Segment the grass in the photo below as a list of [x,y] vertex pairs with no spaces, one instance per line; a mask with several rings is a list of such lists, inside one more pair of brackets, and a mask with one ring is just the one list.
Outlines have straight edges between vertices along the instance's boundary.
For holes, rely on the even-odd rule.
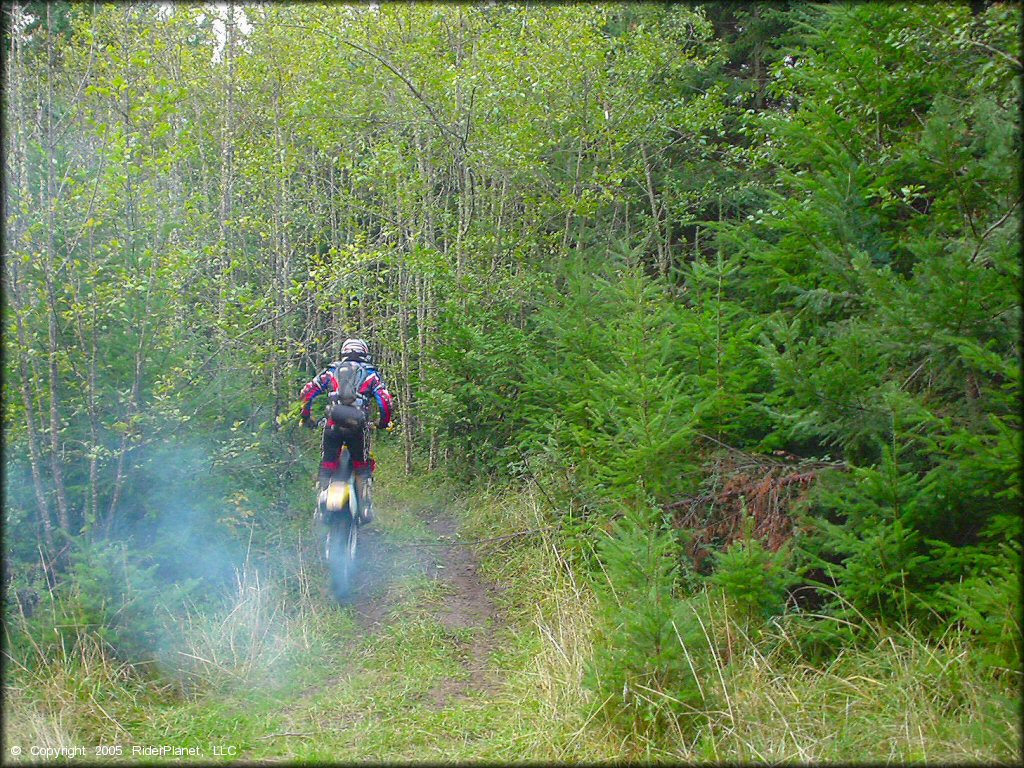
[[719,665],[720,679],[716,690],[729,706],[710,720],[693,744],[676,751],[676,755],[721,761],[796,762],[931,762],[946,763],[1018,761],[1020,757],[1019,675],[1004,675],[975,662],[975,643],[963,633],[950,632],[938,641],[926,641],[911,627],[886,628],[864,620],[872,641],[842,652],[832,661],[817,668],[793,659],[793,629],[782,622],[755,640],[743,635],[741,627],[723,611],[721,620],[709,629],[709,643],[721,647],[727,622],[731,632],[738,634],[736,658]]
[[[708,716],[696,730],[657,733],[625,730],[604,719],[582,678],[595,636],[595,593],[572,565],[567,549],[547,527],[550,513],[535,495],[484,489],[465,494],[436,478],[402,477],[397,455],[382,458],[376,498],[379,528],[396,544],[416,544],[428,538],[422,510],[448,506],[462,518],[461,539],[478,542],[483,575],[493,584],[501,619],[492,627],[447,628],[440,617],[447,586],[411,572],[388,585],[389,614],[380,629],[366,634],[352,612],[330,604],[310,536],[281,538],[277,555],[242,567],[220,613],[192,611],[173,627],[179,640],[173,664],[158,677],[115,659],[85,627],[74,644],[43,649],[25,666],[6,665],[4,743],[24,750],[101,744],[198,746],[205,751],[198,762],[213,761],[212,746],[235,747],[235,759],[301,762],[397,761],[584,762],[633,760],[655,762],[1016,762],[1020,757],[1019,671],[994,671],[980,663],[971,637],[951,632],[939,641],[923,641],[913,629],[870,626],[871,642],[847,649],[827,665],[809,666],[795,651],[801,627],[785,620],[756,628],[737,620],[714,593],[702,592],[687,601],[704,622],[699,646],[686,651],[713,660],[703,681]],[[490,633],[487,689],[473,688],[464,650],[483,632]],[[654,702],[672,691],[647,691]]]
[[[547,724],[531,731],[517,755],[538,754],[553,760],[620,760],[706,762],[1018,762],[1021,758],[1020,670],[996,670],[980,662],[976,641],[964,632],[950,632],[937,641],[927,640],[913,627],[887,627],[863,619],[870,641],[846,649],[828,664],[809,666],[796,651],[800,622],[779,621],[757,628],[733,614],[717,593],[705,590],[687,600],[704,619],[701,646],[686,650],[712,659],[702,683],[708,716],[694,733],[621,731],[598,715],[586,720],[595,703],[582,685],[584,663],[589,657],[594,627],[594,594],[574,571],[556,538],[542,533],[497,544],[486,562],[489,575],[500,583],[508,584],[506,611],[523,638],[519,647],[532,661],[532,669],[521,662],[507,684],[519,705],[540,715],[535,722]],[[515,530],[536,530],[546,527],[540,501],[530,494],[515,496],[481,493],[467,500],[470,534],[482,539]],[[650,699],[668,699],[672,691],[649,691]],[[522,632],[531,623],[535,632]]]
[[[520,761],[532,756],[538,760],[565,762],[624,759],[629,754],[613,729],[590,716],[590,696],[582,685],[584,666],[590,654],[594,594],[578,579],[560,544],[548,529],[549,521],[540,500],[532,494],[511,495],[482,491],[463,499],[467,539],[485,540],[483,570],[489,579],[505,586],[498,599],[507,623],[506,632],[515,640],[505,646],[506,692],[516,716],[507,749],[496,754],[495,759]],[[511,532],[537,532],[515,538],[499,538]]]

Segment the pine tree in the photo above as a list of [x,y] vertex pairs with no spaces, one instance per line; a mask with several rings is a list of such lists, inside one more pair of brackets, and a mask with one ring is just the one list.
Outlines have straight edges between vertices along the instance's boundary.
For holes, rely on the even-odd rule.
[[708,705],[707,692],[696,676],[709,673],[708,646],[696,614],[676,597],[675,590],[679,565],[678,544],[670,524],[656,507],[639,504],[628,507],[598,548],[604,577],[599,583],[601,622],[585,681],[598,703],[615,721],[647,729],[666,730],[669,718],[693,728]]

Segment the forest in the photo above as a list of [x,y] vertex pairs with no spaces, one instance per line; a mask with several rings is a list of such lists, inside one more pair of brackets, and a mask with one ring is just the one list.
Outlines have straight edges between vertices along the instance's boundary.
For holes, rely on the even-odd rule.
[[[194,750],[195,759],[332,761],[1017,762],[1021,760],[1021,7],[1013,2],[715,2],[695,3],[308,3],[10,2],[3,5],[3,620],[4,760],[153,760],[152,745]],[[395,432],[375,435],[377,520],[368,528],[357,602],[338,606],[327,593],[312,514],[320,435],[300,427],[299,391],[353,336],[366,340],[396,402]]]

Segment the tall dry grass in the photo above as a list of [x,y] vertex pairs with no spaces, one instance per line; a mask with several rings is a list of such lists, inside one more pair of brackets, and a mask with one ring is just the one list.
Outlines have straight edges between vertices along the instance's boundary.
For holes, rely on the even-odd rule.
[[[510,759],[521,760],[524,754],[543,761],[567,762],[622,758],[628,754],[624,740],[593,714],[588,691],[581,685],[591,650],[595,596],[589,585],[579,578],[566,550],[553,531],[543,502],[531,493],[513,496],[483,491],[462,499],[467,538],[485,540],[477,547],[490,580],[505,587],[504,619],[529,654],[521,668],[511,672],[504,686],[505,708],[517,716],[510,733]],[[525,531],[534,532],[521,537],[508,535]]]
[[55,715],[43,711],[40,706],[27,698],[22,687],[7,687],[4,692],[3,740],[7,753],[4,759],[13,762],[38,762],[31,754],[32,747],[55,752],[72,749],[81,743],[66,730],[60,712]]
[[130,721],[155,703],[184,702],[230,686],[251,686],[272,678],[280,684],[294,659],[316,647],[336,611],[327,611],[322,572],[311,562],[315,554],[313,542],[300,542],[276,558],[247,558],[236,571],[233,585],[202,609],[190,602],[174,616],[164,608],[162,637],[149,658],[143,660],[119,659],[97,626],[76,624],[74,606],[57,593],[49,603],[45,621],[19,613],[8,617],[4,629],[8,633],[4,683],[4,742],[22,748],[24,757],[31,745],[56,748],[84,743],[134,743]]
[[[520,593],[517,599],[540,640],[529,675],[511,688],[515,706],[534,710],[549,727],[536,729],[527,739],[532,753],[551,760],[633,760],[703,762],[993,762],[1021,761],[1020,670],[996,670],[980,662],[977,641],[965,632],[951,630],[938,639],[928,639],[912,626],[888,627],[861,617],[863,633],[869,640],[843,650],[827,663],[813,665],[800,657],[800,623],[781,619],[754,626],[747,615],[734,615],[721,595],[709,589],[686,599],[702,629],[699,646],[683,649],[696,668],[706,670],[699,681],[704,703],[704,716],[696,730],[677,727],[666,732],[621,731],[605,719],[582,678],[595,641],[595,595],[555,535],[547,532],[543,501],[528,493],[512,498],[481,493],[466,500],[472,535],[499,535],[518,530],[538,530],[539,534],[484,547],[485,561],[497,581]],[[673,691],[647,690],[633,693],[667,705]]]
[[[850,762],[1017,763],[1021,761],[1020,670],[995,669],[979,662],[977,640],[962,631],[951,630],[938,639],[928,639],[912,626],[887,627],[862,617],[861,627],[868,639],[842,650],[830,661],[817,666],[800,659],[800,624],[781,620],[753,628],[747,615],[734,616],[722,596],[708,589],[687,600],[702,628],[700,646],[684,649],[688,656],[702,656],[712,662],[700,685],[705,714],[697,730],[689,734],[677,726],[668,733],[632,732],[628,757],[703,762],[794,762],[799,763]],[[667,705],[673,692],[646,690],[647,700]]]
[[724,602],[707,592],[701,595],[703,613],[720,618],[706,624],[708,649],[733,648],[734,656],[727,661],[715,653],[717,679],[710,682],[725,706],[713,712],[693,742],[673,749],[678,758],[722,761],[853,762],[923,761],[944,763],[1020,761],[1021,736],[1018,697],[1021,673],[990,668],[978,662],[976,641],[964,632],[953,630],[932,641],[912,626],[888,627],[861,617],[861,627],[869,639],[843,650],[827,663],[815,666],[799,660],[797,625],[778,620],[752,638],[749,627],[731,617]]
[[121,736],[129,734],[110,702],[112,692],[117,696],[122,706],[135,704],[141,692],[140,672],[130,664],[116,660],[107,645],[87,626],[64,627],[73,631],[59,635],[59,642],[43,645],[31,638],[24,614],[17,614],[4,623],[10,649],[10,632],[22,632],[28,640],[31,651],[20,659],[5,651],[4,702],[4,743],[8,752],[15,747],[21,750],[20,760],[31,759],[29,750],[33,747],[60,749],[82,744],[78,737],[84,732]]
[[177,652],[177,672],[205,689],[230,684],[250,685],[271,680],[279,682],[296,659],[315,650],[336,629],[338,614],[327,592],[325,569],[319,557],[320,542],[315,535],[257,560],[249,556],[236,571],[234,584],[225,597],[222,609],[213,612],[189,606],[180,627],[181,647]]

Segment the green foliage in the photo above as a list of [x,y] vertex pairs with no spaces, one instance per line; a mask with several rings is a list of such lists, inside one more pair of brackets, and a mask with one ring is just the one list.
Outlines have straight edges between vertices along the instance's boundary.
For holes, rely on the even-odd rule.
[[696,429],[733,443],[751,443],[761,439],[772,426],[761,404],[763,394],[771,385],[770,372],[760,348],[761,321],[732,296],[736,283],[744,279],[743,265],[738,262],[728,262],[720,252],[714,260],[695,259],[683,269],[686,308],[675,323],[681,361],[692,374],[685,382],[695,395],[694,413]]
[[961,581],[941,588],[937,596],[951,614],[982,640],[981,658],[987,664],[1017,670],[1021,663],[1021,621],[1022,609],[1021,586],[1021,556],[1019,539],[1013,544],[1005,545],[981,567],[976,567],[975,572]]
[[1018,533],[1005,512],[1019,496],[1019,263],[1015,238],[1020,185],[1019,164],[1004,159],[1019,154],[1017,95],[1008,58],[1020,50],[1009,31],[1020,18],[993,4],[972,18],[968,8],[898,7],[834,6],[814,8],[806,28],[803,50],[775,66],[771,94],[787,107],[750,116],[747,126],[777,148],[769,153],[781,171],[778,195],[747,221],[723,226],[721,240],[731,258],[743,258],[745,281],[734,285],[734,294],[763,319],[762,351],[773,378],[762,399],[771,427],[762,445],[846,460],[851,471],[832,475],[813,495],[805,519],[812,533],[800,543],[805,563],[836,579],[835,592],[823,594],[838,614],[857,621],[859,615],[918,620],[941,631],[956,616],[945,591],[994,567],[993,556]]
[[165,660],[167,651],[180,640],[173,632],[184,601],[200,585],[198,580],[170,584],[158,575],[156,566],[146,554],[133,551],[125,544],[79,542],[72,551],[70,567],[64,581],[58,587],[43,590],[32,615],[12,637],[12,650],[21,663],[31,665],[41,661],[34,648],[45,657],[70,654],[81,644],[98,640],[114,658],[136,664]]
[[[93,6],[33,3],[6,8],[4,336],[5,519],[14,584],[27,585],[41,549],[48,562],[70,541],[74,558],[58,561],[60,609],[131,659],[156,638],[141,606],[163,597],[161,584],[220,583],[250,535],[260,547],[282,517],[299,518],[296,495],[315,462],[316,442],[287,416],[298,389],[350,333],[370,338],[399,404],[407,468],[420,452],[461,479],[503,479],[532,467],[550,482],[585,563],[614,570],[629,601],[606,601],[606,655],[595,657],[595,689],[632,691],[620,711],[648,726],[696,707],[701,638],[671,604],[678,551],[656,515],[631,511],[593,558],[593,541],[622,509],[664,508],[700,489],[709,439],[748,452],[781,450],[843,466],[820,484],[803,511],[798,567],[836,583],[819,586],[834,621],[807,624],[800,642],[831,650],[852,640],[862,619],[915,620],[939,633],[961,621],[1002,665],[1020,663],[1014,573],[1020,534],[1020,11],[1010,3],[937,4],[471,5]],[[718,556],[714,583],[750,618],[779,609],[788,566],[749,537]],[[148,547],[150,555],[117,559],[118,540]]]
[[610,535],[598,545],[605,580],[599,584],[600,624],[592,658],[587,669],[585,684],[595,693],[597,705],[614,720],[628,726],[659,733],[668,730],[673,719],[689,730],[696,726],[707,704],[698,675],[707,674],[708,648],[698,616],[674,595],[678,568],[675,535],[655,507],[633,507],[615,522]]
[[[531,429],[534,434],[550,432],[585,485],[601,497],[635,499],[651,496],[663,502],[689,486],[689,451],[692,444],[693,396],[687,391],[675,327],[679,314],[662,289],[635,265],[629,265],[627,253],[616,267],[608,266],[601,272],[586,271],[569,278],[564,304],[551,307],[541,319],[543,347],[530,361],[532,392],[525,395],[534,406]],[[562,319],[585,302],[595,321],[584,326],[566,325]]]
[[736,540],[725,551],[713,553],[715,569],[710,579],[711,583],[721,588],[742,624],[747,625],[782,612],[785,606],[788,588],[793,581],[793,576],[787,567],[787,551],[770,552],[753,534],[754,519],[748,515],[744,520],[744,537]]
[[467,296],[480,301],[483,295],[470,288],[457,300],[454,296],[442,307],[437,319],[439,339],[420,390],[419,412],[428,430],[445,435],[447,443],[461,459],[450,466],[453,473],[464,477],[506,471],[509,463],[517,459],[512,442],[521,425],[521,406],[516,402],[527,384],[529,344],[525,330],[504,321],[520,288],[510,278],[507,282],[510,298],[484,303],[468,318],[460,308]]
[[[1019,370],[1004,358],[967,341],[960,342],[961,362],[991,383],[980,388],[978,397],[989,402],[986,419],[971,408],[942,418],[912,398],[891,396],[893,447],[882,447],[882,464],[856,467],[848,474],[836,474],[815,494],[809,522],[820,531],[803,544],[839,581],[837,596],[857,610],[891,618],[911,616],[931,622],[938,612],[951,619],[950,603],[937,595],[994,567],[993,556],[1020,538],[1020,518],[1009,510],[1019,502],[1020,435],[1012,401],[1019,390]],[[896,413],[906,414],[911,426],[900,430]]]
[[[891,618],[905,618],[912,610],[918,617],[930,610],[928,605],[919,602],[916,588],[927,585],[927,580],[919,578],[929,557],[924,553],[920,534],[910,522],[922,501],[914,473],[900,472],[893,456],[886,450],[883,469],[857,468],[848,479],[842,478],[835,489],[823,486],[817,495],[818,503],[826,510],[838,510],[845,518],[845,525],[830,522],[825,515],[814,520],[820,531],[820,540],[812,540],[807,546],[820,557],[829,558],[815,563],[828,569],[839,582],[837,608],[855,615],[859,612]],[[834,565],[828,561],[833,558],[840,561]]]
[[156,565],[141,565],[135,557],[130,560],[126,546],[93,545],[78,550],[72,557],[71,580],[74,592],[65,606],[66,617],[76,624],[75,630],[90,625],[94,634],[109,645],[117,657],[133,661],[151,660],[163,641],[162,632],[166,624],[161,608],[167,612],[167,606],[180,606],[182,590],[168,587],[155,576]]

